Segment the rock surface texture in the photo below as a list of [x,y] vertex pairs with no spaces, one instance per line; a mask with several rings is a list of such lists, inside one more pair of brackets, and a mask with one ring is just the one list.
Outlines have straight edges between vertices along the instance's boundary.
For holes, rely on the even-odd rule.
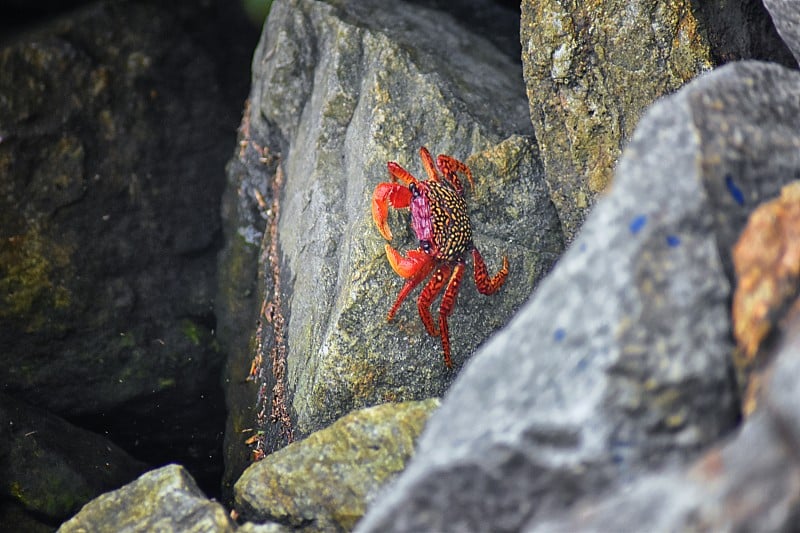
[[598,195],[609,185],[618,157],[645,109],[661,96],[671,93],[696,76],[722,63],[736,59],[766,57],[788,63],[789,54],[772,27],[767,13],[753,2],[726,2],[724,8],[710,2],[639,0],[608,0],[601,2],[576,3],[559,0],[524,0],[521,4],[522,14],[521,33],[522,55],[531,114],[553,200],[557,206],[567,240],[572,241]]
[[[520,13],[480,1],[276,0],[252,59],[252,82],[232,159],[222,175],[242,96],[218,81],[241,72],[230,35],[227,3],[180,1],[167,8],[140,2],[92,4],[41,30],[2,36],[0,67],[0,526],[47,532],[84,505],[60,530],[307,532],[794,530],[800,513],[800,401],[800,318],[797,220],[800,216],[800,6],[786,1],[671,2],[522,2],[521,47],[509,42]],[[412,293],[390,324],[385,315],[404,283],[391,269],[369,207],[377,184],[388,181],[387,160],[426,178],[418,153],[422,145],[469,164],[476,181],[465,195],[474,241],[494,274],[507,254],[511,268],[505,286],[491,298],[480,295],[471,279],[471,257],[450,322],[454,369],[445,367],[440,339],[425,332]],[[221,504],[203,492],[206,465],[219,469],[218,440],[223,408],[218,371],[226,354],[226,470]],[[100,436],[73,427],[82,424],[137,452],[148,447],[154,465],[179,448],[184,461],[139,475],[146,466]],[[419,246],[405,211],[390,211],[391,245],[405,252]]]
[[[416,310],[414,292],[392,323],[386,321],[387,312],[403,283],[387,264],[383,239],[371,219],[370,206],[374,186],[389,179],[386,161],[397,161],[419,177],[425,177],[417,154],[420,146],[464,160],[473,169],[475,188],[466,191],[475,240],[493,273],[500,268],[503,254],[512,266],[505,286],[492,298],[479,295],[471,279],[471,264],[450,320],[455,365],[458,369],[483,340],[507,322],[563,249],[559,223],[545,186],[535,144],[530,133],[519,67],[484,40],[465,31],[447,15],[405,3],[288,1],[275,2],[253,61],[253,87],[242,127],[242,148],[230,164],[226,211],[229,244],[221,262],[238,266],[235,253],[248,260],[248,242],[261,246],[259,298],[246,323],[252,325],[260,308],[261,325],[252,344],[239,347],[241,357],[231,362],[229,400],[244,388],[243,403],[233,406],[228,432],[229,449],[241,448],[256,413],[264,413],[266,453],[322,427],[355,408],[390,401],[422,399],[443,394],[455,374],[443,365],[440,340],[427,335]],[[407,213],[392,213],[393,245],[403,251],[415,247]],[[237,384],[246,376],[254,355],[264,368],[255,370],[255,383]]]
[[186,470],[178,465],[169,465],[147,473],[120,489],[107,493],[85,505],[75,516],[61,526],[58,531],[64,533],[78,533],[109,530],[146,533],[151,531],[180,532],[216,532],[223,533],[235,531],[236,527],[223,506],[210,500],[202,493]]
[[292,526],[297,531],[312,532],[351,531],[381,487],[403,469],[414,448],[415,442],[430,414],[439,404],[438,400],[381,405],[353,412],[325,428],[270,455],[249,467],[236,483],[235,490],[235,508],[242,519],[258,522],[271,520]]
[[482,348],[455,383],[420,439],[418,454],[393,488],[371,509],[357,531],[516,531],[542,515],[566,508],[581,498],[634,478],[642,472],[672,462],[685,462],[735,426],[738,410],[730,357],[731,250],[751,211],[763,200],[777,196],[783,184],[800,177],[800,130],[798,126],[800,73],[768,64],[745,62],[722,67],[655,105],[644,117],[621,161],[611,193],[596,206],[577,240],[508,328]]
[[698,461],[686,468],[658,472],[637,481],[623,491],[618,491],[599,501],[587,502],[572,510],[569,517],[530,523],[524,530],[532,533],[588,531],[630,531],[646,523],[648,531],[659,532],[682,531],[794,531],[797,525],[797,511],[800,501],[800,463],[795,452],[800,436],[799,389],[795,383],[800,370],[797,354],[800,349],[800,324],[796,311],[782,331],[781,340],[771,354],[775,360],[766,372],[758,403],[759,407],[734,437],[706,452]]

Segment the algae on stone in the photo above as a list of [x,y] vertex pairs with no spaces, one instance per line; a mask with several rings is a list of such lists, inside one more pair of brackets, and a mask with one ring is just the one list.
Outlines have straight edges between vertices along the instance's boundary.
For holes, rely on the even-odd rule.
[[82,533],[88,531],[103,531],[111,526],[117,531],[141,532],[160,531],[204,532],[211,531],[223,533],[236,531],[235,525],[222,505],[206,498],[187,471],[180,465],[169,465],[146,473],[124,487],[102,495],[88,503],[73,518],[62,524],[58,531],[62,533]]
[[415,441],[431,413],[439,404],[438,400],[430,399],[419,402],[391,403],[352,412],[329,426],[268,456],[247,469],[235,486],[235,507],[243,519],[257,522],[269,520],[290,524],[302,531],[351,531],[380,489],[400,471],[413,453]]
[[699,28],[690,0],[638,0],[634,2],[615,0],[595,0],[583,3],[560,0],[523,0],[522,6],[521,38],[523,50],[523,63],[531,114],[545,167],[546,177],[568,241],[572,241],[598,195],[608,187],[617,160],[625,143],[632,133],[644,109],[658,98],[675,90],[694,77],[713,66],[710,48]]

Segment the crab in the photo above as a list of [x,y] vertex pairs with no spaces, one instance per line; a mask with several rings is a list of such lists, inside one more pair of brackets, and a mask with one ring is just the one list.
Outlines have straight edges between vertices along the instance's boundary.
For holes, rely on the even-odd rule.
[[[478,291],[485,295],[494,294],[505,282],[509,269],[508,258],[503,256],[503,266],[494,276],[490,276],[483,258],[473,242],[471,225],[464,193],[464,187],[458,177],[459,172],[465,176],[473,189],[474,185],[471,171],[465,163],[446,155],[439,155],[435,164],[430,152],[423,146],[419,152],[428,180],[419,180],[396,162],[388,162],[387,167],[392,181],[378,184],[373,194],[372,215],[380,233],[388,242],[393,239],[388,223],[388,208],[403,209],[410,208],[412,228],[419,242],[419,247],[402,254],[387,243],[385,249],[388,260],[394,271],[406,280],[387,316],[387,320],[391,321],[408,295],[432,273],[419,295],[417,305],[420,316],[428,334],[441,339],[445,365],[452,369],[452,362],[448,318],[452,313],[466,266],[466,258],[471,253],[473,259],[474,279]],[[434,322],[429,308],[444,288],[438,314],[438,323]]]

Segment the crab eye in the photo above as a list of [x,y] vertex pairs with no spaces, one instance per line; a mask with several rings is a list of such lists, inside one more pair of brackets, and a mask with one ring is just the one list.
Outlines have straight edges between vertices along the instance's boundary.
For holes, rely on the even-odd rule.
[[430,241],[426,240],[423,240],[419,242],[421,247],[427,254],[431,249],[431,245]]
[[415,183],[410,183],[409,188],[411,192],[413,197],[415,198],[419,196],[419,190]]

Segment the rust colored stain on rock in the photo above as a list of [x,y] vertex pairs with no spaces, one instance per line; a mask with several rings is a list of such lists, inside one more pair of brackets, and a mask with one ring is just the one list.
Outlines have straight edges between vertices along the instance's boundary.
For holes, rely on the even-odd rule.
[[762,348],[769,337],[780,330],[782,319],[795,310],[800,278],[800,182],[795,182],[784,187],[779,198],[764,204],[753,212],[733,251],[733,257],[737,281],[732,310],[734,334],[737,344],[737,355],[735,359],[737,370],[747,389],[743,401],[743,411],[750,414],[755,406],[755,394],[760,380],[754,372],[768,361],[767,354]]

